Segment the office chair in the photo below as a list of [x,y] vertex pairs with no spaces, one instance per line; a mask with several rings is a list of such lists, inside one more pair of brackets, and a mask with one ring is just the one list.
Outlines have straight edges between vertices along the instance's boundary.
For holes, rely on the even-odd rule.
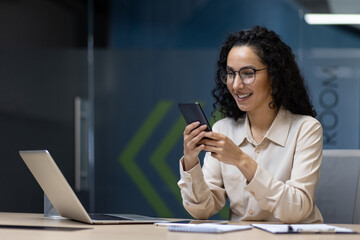
[[319,208],[324,218],[324,223],[342,223],[346,224],[353,223],[360,224],[360,150],[323,150],[323,160],[321,168],[321,173],[319,183],[315,194],[316,198],[315,203]]

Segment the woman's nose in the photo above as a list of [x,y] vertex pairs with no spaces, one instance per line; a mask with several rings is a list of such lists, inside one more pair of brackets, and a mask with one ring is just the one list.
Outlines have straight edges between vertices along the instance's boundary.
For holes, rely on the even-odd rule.
[[239,75],[237,74],[236,74],[234,79],[233,86],[234,89],[241,89],[245,87],[245,85],[242,81]]

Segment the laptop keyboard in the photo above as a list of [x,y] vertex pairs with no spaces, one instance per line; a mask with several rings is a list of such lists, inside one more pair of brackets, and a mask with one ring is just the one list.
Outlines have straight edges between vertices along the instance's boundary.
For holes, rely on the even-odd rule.
[[130,220],[127,218],[120,217],[116,216],[113,216],[105,214],[89,214],[90,218],[94,220]]

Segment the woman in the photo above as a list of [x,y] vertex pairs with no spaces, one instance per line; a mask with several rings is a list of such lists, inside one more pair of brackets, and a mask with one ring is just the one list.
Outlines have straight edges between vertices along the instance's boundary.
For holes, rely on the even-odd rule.
[[[315,119],[316,113],[311,103],[293,53],[277,34],[263,27],[256,26],[249,30],[231,33],[221,50],[216,77],[216,88],[212,91],[215,98],[214,109],[218,106],[225,118],[215,123],[212,132],[204,131],[207,126],[199,126],[198,122],[191,123],[184,129],[184,155],[180,162],[180,172],[181,178],[178,184],[181,190],[184,208],[195,218],[206,219],[215,214],[224,206],[228,197],[230,204],[230,220],[252,220],[279,221],[287,223],[314,223],[323,221],[321,214],[314,202],[314,196],[319,177],[320,166],[322,159],[322,146],[323,136],[321,124]],[[198,155],[202,151],[206,151],[203,167],[200,166]]]

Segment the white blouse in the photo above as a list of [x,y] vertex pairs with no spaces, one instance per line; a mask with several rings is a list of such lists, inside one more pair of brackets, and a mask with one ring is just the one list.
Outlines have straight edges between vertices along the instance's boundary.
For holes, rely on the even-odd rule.
[[264,138],[259,144],[253,139],[247,117],[235,121],[229,117],[214,123],[213,131],[226,135],[247,154],[253,158],[258,164],[253,180],[248,184],[239,169],[232,165],[223,163],[212,157],[209,152],[205,154],[203,168],[198,164],[189,171],[184,171],[182,164],[183,157],[180,161],[180,174],[181,178],[178,184],[180,188],[184,207],[195,219],[207,219],[222,209],[226,202],[226,197],[230,200],[230,220],[252,220],[279,221],[287,223],[314,223],[323,221],[322,215],[314,203],[315,191],[319,178],[322,155],[323,134],[321,125],[314,117],[293,114],[281,108]]

